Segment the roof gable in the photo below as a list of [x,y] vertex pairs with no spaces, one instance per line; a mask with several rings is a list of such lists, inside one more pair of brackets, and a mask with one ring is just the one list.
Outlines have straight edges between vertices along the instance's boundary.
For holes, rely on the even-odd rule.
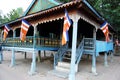
[[59,3],[54,0],[33,0],[32,2],[24,13],[25,14],[22,16],[26,16],[26,15],[34,13],[39,11],[53,7],[60,4],[61,3]]

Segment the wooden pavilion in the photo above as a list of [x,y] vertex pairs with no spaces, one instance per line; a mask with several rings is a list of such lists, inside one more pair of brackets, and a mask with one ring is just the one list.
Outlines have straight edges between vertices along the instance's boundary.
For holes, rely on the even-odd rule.
[[[55,51],[54,58],[54,68],[53,72],[55,73],[59,73],[61,71],[63,75],[59,74],[57,75],[61,76],[65,77],[69,75],[69,80],[74,80],[75,78],[75,74],[78,70],[78,65],[80,61],[83,54],[88,54],[92,55],[92,72],[96,74],[96,57],[99,56],[100,51],[105,53],[105,65],[107,65],[107,55],[109,52],[113,52],[113,36],[114,32],[113,28],[109,25],[108,24],[110,41],[108,42],[105,41],[105,37],[100,27],[105,21],[105,20],[89,3],[85,0],[78,0],[69,2],[64,4],[60,4],[56,2],[53,0],[33,0],[33,1],[26,11],[23,17],[17,19],[13,21],[7,23],[12,29],[13,30],[9,31],[8,36],[5,41],[3,41],[3,37],[4,25],[6,24],[1,25],[0,29],[1,33],[1,42],[3,42],[2,49],[7,50],[12,50],[11,66],[15,66],[15,51],[20,51],[31,52],[32,54],[32,59],[30,73],[34,74],[36,70],[36,54],[42,50],[47,51]],[[65,9],[67,9],[69,16],[72,21],[72,24],[69,30],[69,42],[66,46],[61,46],[61,42],[62,36],[64,17],[65,13]],[[20,39],[20,32],[21,20],[24,19],[30,23],[31,25],[28,31],[27,36],[25,41],[23,43]],[[71,62],[65,62],[63,58],[70,53],[71,57],[69,57]],[[113,54],[110,55],[113,56]],[[63,68],[66,67],[68,68]]]

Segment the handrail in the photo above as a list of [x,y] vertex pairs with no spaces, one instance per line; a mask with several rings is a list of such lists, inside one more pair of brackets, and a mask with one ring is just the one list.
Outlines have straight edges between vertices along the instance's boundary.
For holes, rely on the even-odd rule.
[[12,37],[8,38],[4,41],[3,42],[3,46],[7,46],[14,47],[12,46],[17,47],[33,47],[33,40],[35,37],[36,43],[36,47],[41,47],[39,46],[44,47],[59,47],[60,45],[60,40],[58,39],[54,39],[46,37],[37,37],[31,36],[27,36],[25,41],[23,42],[21,41],[19,37],[13,37],[15,38]]
[[83,38],[77,49],[76,54],[76,64],[78,65],[83,53],[85,49],[89,49],[94,50],[94,46],[95,48],[94,43],[94,39],[92,38]]
[[68,49],[68,43],[65,45],[60,47],[57,52],[54,56],[54,67],[57,65],[58,61],[62,61],[63,57]]
[[78,64],[83,53],[84,43],[84,38],[83,38],[78,47],[76,53],[76,62],[75,60],[76,64]]
[[92,38],[84,38],[84,45],[85,47],[94,48],[94,39]]

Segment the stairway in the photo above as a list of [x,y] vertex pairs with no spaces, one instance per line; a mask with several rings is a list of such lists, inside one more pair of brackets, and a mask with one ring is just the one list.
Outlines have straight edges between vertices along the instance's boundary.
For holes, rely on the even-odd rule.
[[92,55],[94,52],[95,47],[94,43],[94,39],[92,38],[85,38],[84,41],[84,54],[88,54]]
[[[71,59],[71,49],[65,48],[63,48],[61,49],[63,53],[60,53],[60,51],[58,49],[59,53],[56,53],[54,56],[54,68],[53,73],[57,76],[65,78],[67,78],[69,74],[70,70],[70,67],[71,63],[70,65]],[[92,41],[94,40],[88,39],[83,39],[76,50],[76,54],[75,67],[75,72],[78,72],[78,66],[82,56],[84,53],[89,53],[89,54],[93,52],[94,48]]]
[[[56,65],[54,70],[50,71],[50,74],[56,75],[56,76],[64,78],[67,78],[69,74],[70,70],[70,63],[66,62],[58,62],[58,65]],[[75,69],[76,73],[78,71],[77,66],[76,64]]]

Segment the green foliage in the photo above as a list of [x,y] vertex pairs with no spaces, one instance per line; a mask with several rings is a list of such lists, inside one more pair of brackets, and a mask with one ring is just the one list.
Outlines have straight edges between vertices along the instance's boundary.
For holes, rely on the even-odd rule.
[[99,13],[107,20],[118,33],[119,35],[120,33],[119,34],[120,31],[120,0],[88,0]]
[[2,24],[16,19],[22,16],[23,12],[23,9],[21,8],[16,8],[18,9],[13,9],[8,13],[6,14],[8,15],[3,15],[3,17],[1,12],[0,14],[0,24]]
[[[87,0],[97,11],[98,12],[106,19],[106,22],[107,20],[118,33],[119,36],[120,32],[120,0]],[[58,0],[64,2],[68,2],[72,0]],[[120,37],[119,38],[120,40]]]

